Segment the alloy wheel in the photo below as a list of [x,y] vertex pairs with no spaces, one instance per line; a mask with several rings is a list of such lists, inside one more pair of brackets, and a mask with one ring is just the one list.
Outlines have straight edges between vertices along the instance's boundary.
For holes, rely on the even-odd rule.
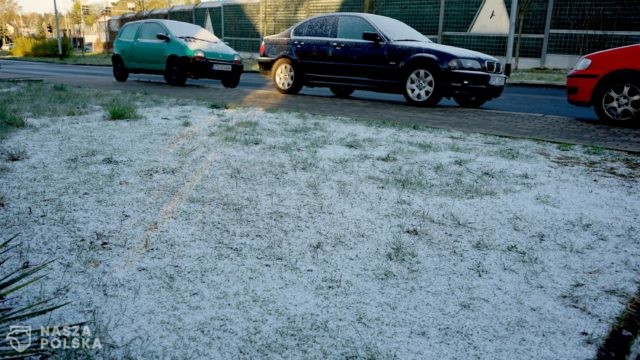
[[629,83],[621,83],[610,87],[609,89],[605,91],[601,101],[601,105],[603,110],[611,119],[623,121],[636,118],[640,113],[640,89],[637,85]]
[[275,77],[275,81],[277,85],[280,89],[287,90],[293,86],[295,78],[295,72],[291,64],[283,63],[285,64],[280,65],[276,71]]
[[428,70],[424,69],[416,69],[407,77],[406,86],[406,93],[413,101],[418,102],[423,102],[427,100],[433,94],[435,87],[435,81],[433,76]]

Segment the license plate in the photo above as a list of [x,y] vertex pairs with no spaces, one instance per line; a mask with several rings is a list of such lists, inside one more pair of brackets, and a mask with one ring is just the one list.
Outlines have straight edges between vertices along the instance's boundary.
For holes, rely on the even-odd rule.
[[230,71],[232,70],[232,66],[231,65],[219,64],[213,64],[213,70],[220,71]]
[[492,75],[490,78],[489,83],[490,85],[497,86],[504,86],[505,84],[505,77],[500,76],[496,76]]

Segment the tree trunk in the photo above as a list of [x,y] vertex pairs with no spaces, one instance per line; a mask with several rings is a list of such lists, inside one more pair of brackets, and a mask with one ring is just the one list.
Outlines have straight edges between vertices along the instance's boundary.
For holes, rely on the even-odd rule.
[[524,19],[528,9],[529,2],[525,1],[520,8],[518,12],[518,31],[516,44],[515,49],[515,59],[514,70],[518,70],[519,65],[520,49],[522,40],[522,36]]

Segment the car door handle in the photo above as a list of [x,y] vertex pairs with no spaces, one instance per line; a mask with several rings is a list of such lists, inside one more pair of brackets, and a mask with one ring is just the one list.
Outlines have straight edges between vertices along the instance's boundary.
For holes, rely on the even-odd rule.
[[304,42],[300,41],[301,42],[297,41],[292,42],[299,47],[304,45]]
[[333,42],[335,43],[330,44],[337,49],[339,49],[345,46],[343,45],[345,44],[339,44],[341,43]]

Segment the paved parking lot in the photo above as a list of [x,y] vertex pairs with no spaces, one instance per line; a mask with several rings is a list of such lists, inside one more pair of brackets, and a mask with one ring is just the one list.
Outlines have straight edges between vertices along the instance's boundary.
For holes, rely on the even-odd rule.
[[[160,81],[129,81],[125,83],[118,83],[111,78],[84,76],[39,76],[35,78],[72,85],[86,86],[102,89],[152,93],[161,95],[203,100],[220,103],[235,103],[244,105],[304,112],[321,115],[335,115],[368,120],[378,120],[395,121],[463,131],[513,137],[592,146],[640,153],[640,127],[636,125],[609,125],[586,120],[554,116],[475,109],[463,109],[456,107],[440,107],[427,109],[379,100],[340,99],[329,97],[306,95],[290,96],[282,95],[271,89],[261,89],[249,90],[241,88],[229,89],[191,85],[182,88],[170,87]],[[6,72],[0,72],[0,78],[6,79],[20,77]]]

